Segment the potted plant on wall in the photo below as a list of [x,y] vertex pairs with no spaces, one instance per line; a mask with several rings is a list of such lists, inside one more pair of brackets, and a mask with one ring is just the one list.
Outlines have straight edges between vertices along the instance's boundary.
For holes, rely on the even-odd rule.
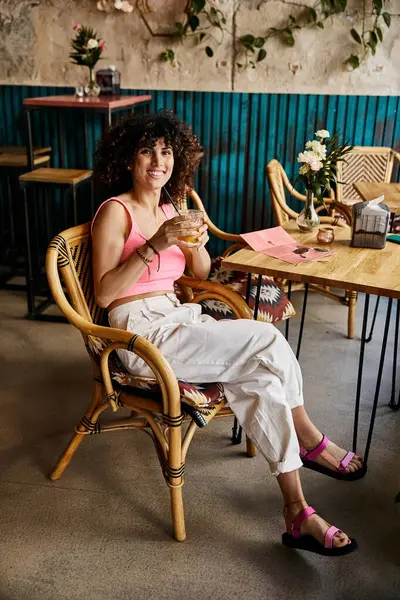
[[95,81],[94,72],[94,68],[98,61],[102,58],[102,54],[105,48],[104,42],[98,38],[97,34],[92,28],[83,26],[77,23],[73,28],[76,33],[74,38],[71,41],[72,51],[70,54],[71,61],[75,64],[89,68],[89,79],[87,84],[84,89],[87,96],[98,96],[100,92],[100,88]]

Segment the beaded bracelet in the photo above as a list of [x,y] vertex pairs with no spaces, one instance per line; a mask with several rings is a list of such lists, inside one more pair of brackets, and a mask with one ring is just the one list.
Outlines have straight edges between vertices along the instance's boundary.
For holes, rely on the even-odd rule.
[[149,240],[147,240],[146,243],[150,248],[156,254],[158,261],[157,272],[159,272],[160,268],[160,254]]
[[145,264],[147,268],[149,276],[150,276],[150,264],[152,263],[152,259],[145,257],[140,251],[138,247],[136,250],[136,253],[141,259]]

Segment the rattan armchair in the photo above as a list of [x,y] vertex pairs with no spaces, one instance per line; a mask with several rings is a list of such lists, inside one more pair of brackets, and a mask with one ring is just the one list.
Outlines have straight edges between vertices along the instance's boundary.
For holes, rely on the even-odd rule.
[[[174,537],[180,542],[186,538],[182,492],[187,451],[198,426],[198,416],[203,420],[199,423],[205,426],[213,417],[232,416],[223,394],[223,386],[219,384],[205,384],[199,393],[190,389],[190,384],[177,380],[170,366],[159,350],[144,338],[131,332],[107,327],[106,311],[96,304],[93,290],[90,224],[85,224],[66,230],[54,238],[49,246],[46,259],[46,271],[51,291],[58,306],[69,322],[80,331],[93,364],[94,386],[91,402],[76,428],[71,440],[62,454],[50,476],[55,481],[62,475],[85,436],[106,431],[138,429],[147,434],[152,438],[170,494]],[[217,298],[228,304],[238,318],[252,318],[252,313],[245,302],[239,295],[223,286],[214,283],[197,280],[184,276],[179,281],[184,299],[187,293],[191,301],[196,302],[208,297]],[[146,362],[154,374],[154,380],[143,381],[126,373],[122,373],[115,357],[117,349],[124,349],[135,353]],[[128,418],[106,422],[99,422],[100,415],[108,409],[117,410],[121,407],[126,407],[132,411]],[[249,456],[255,456],[255,446],[247,439],[247,452]],[[206,395],[207,385],[213,389],[213,394]]]
[[395,161],[400,162],[400,154],[389,147],[354,146],[353,150],[346,155],[346,160],[338,163],[338,182],[336,186],[336,199],[345,205],[351,205],[362,200],[354,187],[353,183],[360,182],[375,182],[390,183]]
[[[295,220],[299,214],[288,205],[286,199],[286,192],[298,200],[305,202],[306,196],[295,190],[281,164],[277,160],[273,159],[266,165],[266,173],[269,185],[272,205],[276,225],[284,226],[290,220]],[[329,288],[312,284],[309,289],[322,294],[348,307],[348,338],[354,337],[355,317],[355,313],[357,297],[357,292],[348,291],[343,295],[333,293]],[[349,208],[329,197],[326,202],[328,208],[337,215],[341,215],[342,219],[337,216],[321,216],[319,221],[323,224],[344,227],[351,225],[351,213]]]

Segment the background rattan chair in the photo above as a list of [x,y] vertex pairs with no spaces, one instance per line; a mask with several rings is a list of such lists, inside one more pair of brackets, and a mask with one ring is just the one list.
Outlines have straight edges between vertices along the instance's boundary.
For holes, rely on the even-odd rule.
[[[276,159],[272,159],[266,167],[266,173],[269,185],[272,205],[276,225],[284,226],[290,220],[295,220],[299,214],[288,205],[286,199],[286,192],[298,200],[305,202],[306,196],[296,191],[290,182],[281,164]],[[324,295],[348,307],[348,338],[354,337],[355,312],[357,297],[357,292],[347,291],[344,296],[333,293],[329,288],[312,284],[308,288]],[[338,226],[347,226],[351,224],[351,213],[349,208],[336,201],[331,198],[325,200],[328,209],[340,214],[344,218],[340,219],[332,216],[321,216],[319,221],[323,224],[328,224]],[[291,290],[299,289],[297,285]]]
[[395,160],[400,161],[400,154],[389,147],[379,147],[355,146],[352,151],[347,154],[345,161],[338,163],[338,182],[336,186],[336,199],[347,206],[362,201],[353,184],[357,182],[376,182],[389,183],[391,180]]
[[[182,490],[187,451],[198,426],[204,426],[214,417],[231,416],[232,412],[226,404],[221,383],[195,385],[177,380],[170,366],[159,350],[144,338],[131,332],[110,328],[107,324],[106,310],[102,309],[96,304],[93,290],[90,224],[83,224],[67,230],[54,238],[49,246],[46,259],[46,271],[51,291],[58,306],[66,317],[81,333],[87,350],[92,360],[94,371],[94,388],[91,401],[67,446],[50,476],[53,481],[61,476],[85,436],[103,431],[138,429],[148,434],[153,440],[166,482],[170,490],[173,528],[175,538],[180,541],[186,538],[183,507]],[[229,305],[238,318],[252,318],[252,314],[246,303],[238,294],[218,284],[194,279],[184,276],[178,282],[184,300],[198,302],[207,298],[215,298]],[[154,374],[154,379],[134,377],[123,370],[114,351],[120,348],[134,352],[146,362]],[[121,407],[126,407],[132,411],[130,417],[99,423],[99,417],[107,409],[117,410]],[[247,438],[247,451],[250,457],[255,455],[255,446]]]

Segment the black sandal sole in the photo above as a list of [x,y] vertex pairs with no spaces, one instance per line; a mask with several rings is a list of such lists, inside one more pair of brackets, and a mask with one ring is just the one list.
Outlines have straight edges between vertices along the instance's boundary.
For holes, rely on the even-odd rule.
[[367,471],[367,465],[364,465],[359,469],[353,472],[343,473],[328,468],[313,461],[309,461],[305,459],[302,459],[303,465],[304,467],[309,469],[323,474],[335,479],[345,481],[354,481],[358,480],[362,478],[366,475]]
[[282,534],[282,544],[286,547],[311,552],[319,555],[333,557],[346,555],[355,551],[358,547],[357,541],[353,538],[349,538],[351,543],[342,547],[326,548],[310,535],[301,536],[300,538],[295,538],[287,532]]

